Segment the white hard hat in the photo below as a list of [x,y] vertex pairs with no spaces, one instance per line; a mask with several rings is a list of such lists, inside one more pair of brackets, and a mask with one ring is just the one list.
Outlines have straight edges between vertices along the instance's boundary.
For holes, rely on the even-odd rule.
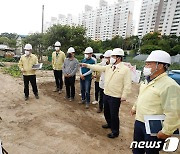
[[159,62],[169,64],[171,64],[171,57],[167,52],[160,50],[155,50],[154,52],[153,50],[146,60],[146,62]]
[[32,45],[30,44],[26,44],[24,48],[26,50],[32,50]]
[[113,52],[112,50],[111,56],[124,56],[124,51],[120,48],[115,48],[114,50],[113,48]]
[[72,47],[70,47],[67,52],[68,53],[74,53],[75,51],[76,50]]
[[60,47],[61,45],[62,44],[58,41],[55,43],[55,47]]
[[93,49],[91,47],[87,47],[85,50],[84,54],[93,53]]
[[107,50],[104,54],[103,56],[106,57],[111,57],[112,50]]

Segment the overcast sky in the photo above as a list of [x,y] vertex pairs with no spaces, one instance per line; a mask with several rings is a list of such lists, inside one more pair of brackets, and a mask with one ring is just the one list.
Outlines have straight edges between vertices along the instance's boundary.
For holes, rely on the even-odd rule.
[[[99,0],[0,0],[0,6],[1,4],[0,13],[0,33],[6,32],[11,33],[23,34],[27,34],[30,32],[41,32],[42,5],[44,4],[45,6],[45,22],[50,20],[51,16],[56,16],[57,18],[58,14],[62,14],[66,15],[69,13],[76,16],[84,11],[84,7],[86,4],[91,5],[94,9],[98,7],[99,7]],[[135,2],[135,10],[134,19],[136,22],[136,28],[138,22],[141,3],[142,0],[134,0]],[[117,0],[106,0],[110,4],[114,4],[112,3],[117,2]]]

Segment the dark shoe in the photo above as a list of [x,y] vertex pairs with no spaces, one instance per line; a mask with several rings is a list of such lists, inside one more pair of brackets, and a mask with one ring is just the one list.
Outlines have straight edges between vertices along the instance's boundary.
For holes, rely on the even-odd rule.
[[108,124],[104,124],[106,125],[102,125],[102,128],[106,129],[111,128]]
[[102,111],[103,110],[99,109],[98,108],[97,113],[101,113]]
[[34,96],[36,97],[34,98],[39,99],[39,96],[37,95]]
[[30,97],[25,97],[25,100],[26,102],[29,98]]
[[119,136],[119,134],[110,133],[106,135],[108,136],[106,137],[111,138],[115,138]]

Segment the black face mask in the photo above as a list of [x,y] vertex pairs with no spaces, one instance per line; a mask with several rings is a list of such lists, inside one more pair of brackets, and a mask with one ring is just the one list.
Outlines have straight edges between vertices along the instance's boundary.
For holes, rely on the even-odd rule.
[[70,53],[68,53],[67,56],[67,58],[72,58],[72,54]]

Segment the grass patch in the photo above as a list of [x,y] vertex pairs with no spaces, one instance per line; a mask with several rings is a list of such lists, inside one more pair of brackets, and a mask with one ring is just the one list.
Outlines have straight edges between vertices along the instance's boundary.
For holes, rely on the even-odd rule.
[[8,74],[14,77],[20,77],[22,74],[17,64],[11,66],[7,68],[2,69],[4,70],[4,73]]
[[47,63],[43,64],[42,69],[43,70],[53,70],[52,65],[53,64],[48,63],[50,64]]
[[14,58],[0,58],[0,62],[16,62],[18,61]]

